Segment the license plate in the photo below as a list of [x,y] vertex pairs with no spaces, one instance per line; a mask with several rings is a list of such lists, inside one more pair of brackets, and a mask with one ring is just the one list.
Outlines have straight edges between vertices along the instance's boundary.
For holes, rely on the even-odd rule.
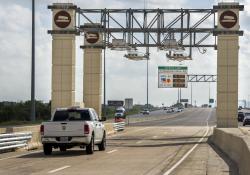
[[68,137],[60,137],[60,142],[68,142]]

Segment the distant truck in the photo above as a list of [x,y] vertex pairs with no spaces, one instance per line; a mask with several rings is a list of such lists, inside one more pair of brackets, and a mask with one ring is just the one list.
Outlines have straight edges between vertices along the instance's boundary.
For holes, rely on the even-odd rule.
[[124,121],[126,117],[126,110],[122,107],[118,107],[115,112],[115,122],[124,122]]
[[57,108],[54,113],[50,121],[48,122],[43,122],[40,127],[41,139],[43,146],[43,150],[45,155],[50,155],[52,152],[52,148],[59,148],[61,152],[66,150],[75,146],[79,146],[82,148],[86,147],[86,154],[93,154],[94,150],[94,145],[98,145],[99,150],[101,151],[105,150],[106,146],[106,134],[105,130],[104,125],[101,121],[105,121],[105,118],[100,119],[98,115],[94,109],[90,108],[79,108],[73,107],[75,108]]
[[115,112],[115,117],[125,118],[124,119],[126,118],[126,112],[125,108],[121,107],[118,107]]

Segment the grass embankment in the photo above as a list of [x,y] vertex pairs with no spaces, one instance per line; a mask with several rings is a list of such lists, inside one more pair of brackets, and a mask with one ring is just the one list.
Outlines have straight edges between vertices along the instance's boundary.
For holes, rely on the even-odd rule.
[[18,126],[23,125],[21,126],[26,125],[36,125],[42,123],[40,122],[44,122],[42,120],[38,120],[33,122],[34,121],[24,121],[13,120],[9,121],[5,121],[0,123],[0,127],[16,126]]

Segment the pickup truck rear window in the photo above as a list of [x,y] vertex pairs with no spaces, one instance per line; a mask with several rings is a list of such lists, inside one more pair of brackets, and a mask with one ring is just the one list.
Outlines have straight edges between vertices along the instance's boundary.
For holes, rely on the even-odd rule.
[[91,120],[90,115],[88,110],[80,110],[70,111],[64,110],[66,111],[56,111],[54,115],[53,121],[89,121]]

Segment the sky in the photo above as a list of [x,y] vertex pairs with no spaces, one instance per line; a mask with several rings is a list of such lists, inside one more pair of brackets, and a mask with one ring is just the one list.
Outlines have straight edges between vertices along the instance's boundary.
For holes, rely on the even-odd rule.
[[[24,101],[30,99],[31,53],[31,0],[0,0],[0,24],[1,22],[0,34],[0,101]],[[55,2],[71,2],[82,8],[145,8],[184,8],[211,8],[218,3],[216,0],[204,0],[206,1],[194,0],[190,1],[186,0],[145,0],[145,5],[143,0],[92,0],[91,2],[84,0],[36,0],[36,76],[36,99],[47,102],[51,99],[51,95],[52,41],[51,35],[47,34],[47,30],[51,30],[52,16],[51,11],[47,9],[47,6]],[[107,73],[106,88],[107,100],[123,100],[126,98],[133,98],[135,103],[146,104],[146,61],[132,61],[122,57],[126,52],[120,52],[107,50],[106,55],[106,66]],[[244,30],[244,36],[240,38],[239,65],[239,99],[245,99],[250,98],[250,74],[248,73],[250,69],[250,61],[248,57],[250,54],[249,44],[250,38],[250,24],[247,19],[250,19],[250,0],[241,0],[240,3],[245,5],[245,11],[240,13],[240,24],[241,30]],[[156,105],[162,105],[160,104],[170,105],[176,102],[177,98],[177,89],[158,89],[157,66],[181,65],[179,62],[167,61],[165,56],[165,52],[154,49],[150,49],[149,74],[149,103]],[[193,49],[193,61],[180,62],[182,66],[188,66],[188,74],[216,74],[216,64],[217,60],[216,51],[208,48],[206,54],[200,54],[197,49]],[[83,51],[79,48],[83,43],[83,36],[76,37],[76,101],[82,101],[83,95]],[[195,100],[198,105],[208,103],[209,93],[209,83],[193,83],[193,104]],[[216,98],[216,83],[210,83],[211,93],[210,98]],[[190,99],[190,83],[188,88],[182,90],[182,98],[186,98]]]

